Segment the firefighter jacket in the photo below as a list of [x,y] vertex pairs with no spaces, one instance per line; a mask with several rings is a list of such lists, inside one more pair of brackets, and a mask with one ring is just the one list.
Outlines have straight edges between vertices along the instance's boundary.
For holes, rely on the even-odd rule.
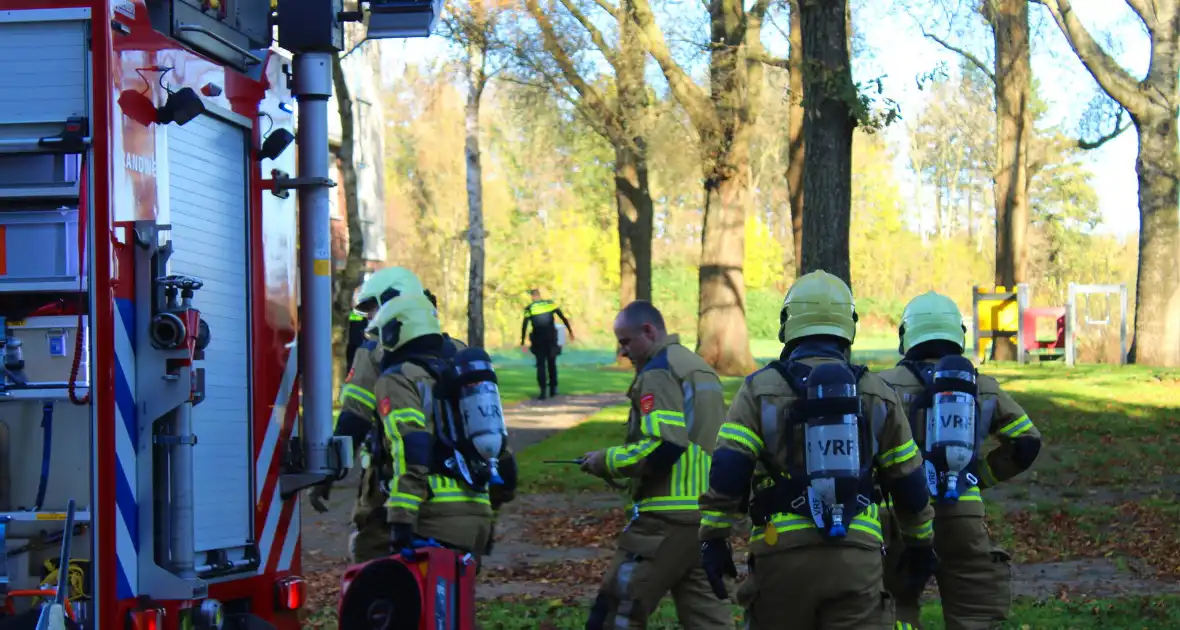
[[376,405],[373,389],[378,376],[383,350],[375,340],[365,340],[356,351],[348,374],[341,388],[339,399],[342,410],[356,415],[361,418],[369,418],[375,413]]
[[572,332],[572,327],[566,317],[557,304],[550,300],[537,300],[524,309],[524,317],[522,322],[521,343],[523,346],[530,322],[533,327],[532,333],[527,336],[533,346],[557,345],[558,335],[554,316],[560,318],[567,330]]
[[[794,453],[785,453],[785,441],[781,436],[786,410],[791,409],[797,398],[789,383],[769,365],[747,377],[733,401],[719,435],[708,492],[701,497],[701,539],[726,538],[747,513],[751,482],[756,490],[769,485],[767,464],[782,472],[787,470],[787,456],[802,466],[804,454],[803,425],[795,425]],[[912,545],[932,544],[933,536],[932,521],[934,514],[922,474],[922,461],[896,394],[879,377],[866,371],[859,379],[858,390],[865,421],[871,422],[873,473],[878,483],[904,487],[906,509],[897,512],[901,533]],[[753,527],[749,549],[754,556],[782,549],[825,544],[825,538],[810,516],[804,517],[786,508],[779,511],[776,505],[767,525],[776,529],[771,541],[766,541],[766,526]],[[879,504],[869,504],[849,523],[843,543],[880,550],[883,544]],[[806,354],[801,346],[790,357],[813,367],[825,362],[845,361],[837,352]]]
[[[374,389],[378,376],[383,353],[383,349],[375,340],[365,340],[356,351],[350,370],[341,388],[339,399],[342,411],[350,412],[362,418],[371,418],[376,412],[376,401]],[[444,342],[450,342],[456,352],[464,349],[468,346],[463,342],[444,333]]]
[[[999,445],[978,461],[978,478],[982,488],[990,487],[1014,477],[1030,468],[1041,445],[1041,435],[1020,405],[1008,394],[1002,391],[997,381],[989,376],[977,374],[979,418],[977,422],[977,436],[993,435],[998,439]],[[926,386],[912,371],[902,364],[879,374],[899,395],[904,409],[909,413],[911,404],[924,393]],[[985,509],[979,486],[960,495],[959,502],[952,504],[937,504],[936,509],[939,516],[973,515],[983,517]],[[909,424],[917,444],[924,444],[926,436],[925,418],[909,417]],[[921,370],[932,370],[937,361],[931,360],[916,363]],[[977,444],[977,452],[982,452],[982,444]]]
[[[435,455],[434,378],[426,368],[414,361],[392,364],[383,371],[376,384],[377,412],[381,423],[383,453],[380,459],[382,479],[388,480],[388,497],[385,504],[387,523],[406,523],[417,526],[420,519],[444,518],[450,516],[477,516],[492,519],[491,500],[487,492],[474,490],[464,481],[439,473]],[[500,458],[502,467],[513,466],[511,451],[505,449]],[[442,354],[441,343],[437,353]]]
[[669,335],[654,347],[652,358],[639,368],[628,392],[631,403],[625,444],[606,449],[604,457],[607,475],[614,478],[629,478],[631,499],[636,513],[652,513],[672,522],[695,524],[699,522],[698,501],[708,478],[711,456],[724,415],[724,395],[717,373],[695,353],[681,345],[677,335]]

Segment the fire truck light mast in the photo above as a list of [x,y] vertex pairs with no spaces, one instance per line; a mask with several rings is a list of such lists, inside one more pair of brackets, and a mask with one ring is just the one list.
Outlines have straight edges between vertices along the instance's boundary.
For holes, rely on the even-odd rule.
[[[333,437],[332,345],[331,324],[332,293],[329,190],[335,183],[328,178],[328,101],[333,91],[332,58],[344,49],[344,22],[363,20],[363,11],[344,12],[342,0],[279,0],[277,21],[279,45],[294,54],[292,91],[298,102],[297,138],[298,154],[298,177],[284,184],[299,191],[300,322],[298,358],[302,382],[302,444],[292,443],[292,453],[302,452],[303,465],[281,479],[281,492],[286,496],[331,477],[341,476],[350,468],[353,449],[349,436]],[[442,10],[442,0],[371,0],[369,4],[366,39],[429,37]]]

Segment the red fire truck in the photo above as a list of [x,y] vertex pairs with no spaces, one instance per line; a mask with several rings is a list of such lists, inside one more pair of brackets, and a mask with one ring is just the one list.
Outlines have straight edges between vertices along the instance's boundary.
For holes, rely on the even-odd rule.
[[[10,614],[29,608],[49,586],[63,535],[72,540],[70,614],[83,628],[170,630],[184,628],[298,628],[304,588],[300,577],[299,490],[348,469],[352,444],[331,436],[330,285],[326,115],[331,86],[330,55],[341,49],[341,22],[366,17],[343,11],[340,0],[286,0],[277,8],[271,0],[0,0],[0,470],[0,590]],[[398,3],[373,1],[370,38],[428,35],[434,19],[375,33],[378,13]],[[406,15],[438,12],[438,2],[405,0],[399,8]],[[73,531],[65,532],[65,506],[72,498],[77,506]],[[272,46],[275,27],[295,45]]]

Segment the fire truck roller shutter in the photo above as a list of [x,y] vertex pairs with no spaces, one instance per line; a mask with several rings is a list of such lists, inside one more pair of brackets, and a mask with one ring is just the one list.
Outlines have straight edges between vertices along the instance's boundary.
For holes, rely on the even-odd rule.
[[247,240],[248,236],[247,130],[206,113],[182,126],[167,125],[170,224],[174,252],[170,260],[170,273],[197,276],[205,285],[195,293],[194,304],[211,328],[211,341],[197,367],[204,368],[205,399],[193,408],[193,428],[198,440],[194,455],[195,537],[198,567],[202,564],[200,551],[227,550],[228,561],[240,560],[252,537],[252,497],[251,391]]

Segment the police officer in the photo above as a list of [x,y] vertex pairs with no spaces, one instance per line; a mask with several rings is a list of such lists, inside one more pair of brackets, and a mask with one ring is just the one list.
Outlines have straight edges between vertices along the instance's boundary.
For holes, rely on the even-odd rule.
[[[984,504],[979,491],[1007,480],[1030,468],[1039,453],[1042,437],[1023,409],[989,376],[975,374],[978,416],[973,428],[977,437],[972,464],[956,503],[935,501],[936,550],[941,561],[936,575],[947,630],[982,630],[999,626],[1007,618],[1011,601],[1009,555],[991,546],[984,520]],[[904,309],[899,331],[901,362],[880,376],[900,394],[917,444],[925,445],[927,436],[926,421],[933,400],[927,395],[928,385],[933,385],[936,364],[945,357],[962,355],[965,348],[965,329],[960,311],[950,298],[932,291],[915,297]],[[902,540],[889,540],[885,583],[896,599],[898,627],[907,630],[921,627],[919,620],[921,589],[908,587],[897,567],[904,545]],[[980,459],[982,440],[989,434],[998,438],[999,446]],[[934,457],[927,466],[936,466]]]
[[[374,431],[373,461],[362,481],[362,492],[352,519],[356,530],[349,545],[355,563],[387,555],[393,549],[407,548],[415,539],[432,539],[447,546],[475,554],[477,561],[488,545],[493,515],[489,492],[473,489],[467,482],[441,473],[435,458],[436,405],[432,404],[437,367],[447,352],[434,307],[422,293],[411,293],[386,300],[371,323],[370,333],[379,337],[382,345],[381,373],[374,388],[381,431]],[[510,452],[501,453],[501,470],[509,492],[515,485],[515,463]]]
[[[378,376],[383,349],[376,339],[366,339],[355,351],[339,395],[341,410],[335,421],[335,435],[351,435],[355,453],[359,453],[362,468],[367,466],[368,454],[364,449],[365,439],[374,423],[376,404],[373,388]],[[437,309],[436,298],[424,288],[416,274],[404,267],[388,267],[377,271],[370,275],[359,289],[352,314],[363,318],[367,327],[381,304],[397,295],[426,295]],[[309,500],[313,508],[322,514],[330,508],[323,502],[329,498],[333,480],[328,480],[312,489]],[[466,347],[463,343],[444,334],[447,351],[452,354]]]
[[587,628],[642,628],[665,594],[672,593],[682,627],[690,629],[733,629],[733,617],[725,603],[711,596],[708,583],[700,564],[696,531],[699,521],[698,502],[710,464],[711,454],[724,414],[724,397],[718,376],[700,357],[680,344],[678,336],[667,334],[661,313],[647,301],[636,301],[622,309],[613,326],[621,351],[637,368],[629,393],[631,408],[625,444],[585,454],[582,469],[607,480],[629,478],[634,517],[619,538],[615,557],[591,611]]
[[[789,618],[791,627],[803,629],[887,629],[893,626],[893,605],[882,584],[882,535],[874,481],[890,489],[907,541],[907,563],[928,572],[935,559],[931,547],[933,513],[923,477],[922,461],[896,394],[878,377],[848,362],[857,322],[852,293],[842,280],[821,270],[800,277],[787,293],[780,315],[780,340],[786,345],[780,359],[747,377],[733,401],[718,438],[707,493],[701,497],[701,559],[718,598],[729,596],[725,577],[737,576],[727,536],[748,512],[754,526],[750,543],[750,574],[735,598],[747,608],[750,629],[781,628]],[[821,461],[820,456],[844,455],[848,461]],[[823,477],[836,472],[846,475],[840,478]],[[823,488],[834,488],[834,501]]]
[[529,350],[535,355],[537,380],[540,390],[539,400],[558,395],[557,358],[561,351],[554,315],[561,319],[566,328],[570,341],[575,338],[571,325],[562,311],[553,301],[541,298],[540,290],[532,289],[530,295],[532,302],[525,309],[522,325],[521,342],[522,351],[526,348],[525,339],[530,322],[533,328],[528,337],[531,346]]

